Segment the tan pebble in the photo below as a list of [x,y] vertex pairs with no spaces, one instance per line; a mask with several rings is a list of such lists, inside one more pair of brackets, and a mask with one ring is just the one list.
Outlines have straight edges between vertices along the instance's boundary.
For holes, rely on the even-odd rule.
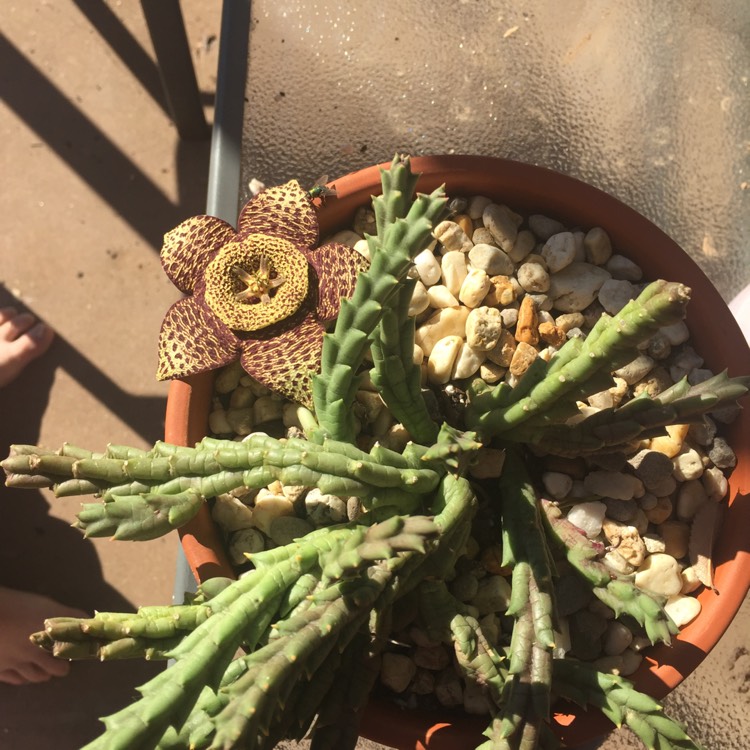
[[245,373],[239,360],[238,360],[223,368],[219,372],[215,380],[214,388],[217,393],[225,394],[233,391],[238,385],[242,377]]
[[696,570],[693,566],[689,566],[684,568],[681,573],[683,584],[680,594],[681,593],[685,595],[693,593],[695,591],[703,585],[697,574]]
[[421,281],[427,288],[436,284],[441,279],[441,268],[440,263],[431,250],[425,249],[416,255],[414,259],[414,265]]
[[461,380],[470,377],[476,373],[486,358],[486,352],[471,347],[468,343],[463,342],[454,363],[451,375],[451,379]]
[[473,268],[469,271],[460,288],[458,297],[460,302],[470,308],[478,307],[482,302],[487,294],[491,286],[489,277],[485,270]]
[[434,646],[421,646],[416,648],[413,655],[414,661],[417,667],[434,671],[439,671],[446,668],[450,664],[451,656],[447,649],[441,644]]
[[314,525],[305,519],[294,516],[280,516],[273,519],[271,523],[269,536],[276,545],[283,546],[292,543],[295,539],[300,539],[315,529]]
[[433,348],[429,356],[427,365],[429,382],[436,384],[445,384],[450,380],[454,365],[463,344],[463,339],[459,336],[452,335],[439,340]]
[[646,556],[646,546],[637,529],[633,526],[622,523],[605,518],[602,525],[602,531],[609,542],[630,565],[637,567],[642,564]]
[[[254,419],[255,407],[245,407],[243,408],[229,408],[226,413],[227,420],[235,434],[242,436],[249,435],[252,431],[256,420]],[[281,407],[278,410],[274,409],[275,418],[281,418]]]
[[572,263],[575,259],[576,249],[576,245],[574,237],[571,232],[561,232],[551,236],[544,244],[541,254],[545,261],[550,274],[556,273]]
[[429,302],[429,306],[435,309],[440,309],[450,307],[457,307],[459,303],[458,299],[451,293],[445,285],[437,284],[427,289],[427,295]]
[[581,328],[585,322],[584,316],[579,312],[574,312],[570,313],[564,313],[555,317],[555,324],[566,333],[575,328]]
[[690,533],[690,528],[688,524],[682,521],[676,520],[666,520],[657,527],[659,534],[664,541],[666,554],[678,559],[685,557],[688,553]]
[[404,692],[407,688],[416,674],[417,668],[413,660],[408,655],[386,652],[381,657],[380,681],[387,687],[397,693]]
[[536,239],[533,233],[528,230],[521,230],[518,234],[511,250],[506,250],[509,256],[515,263],[519,263],[525,259],[533,250],[536,244]]
[[361,389],[355,394],[356,401],[364,407],[364,414],[363,418],[366,424],[372,423],[376,421],[385,405],[379,393]]
[[430,299],[428,295],[427,289],[421,281],[417,281],[415,285],[408,309],[408,316],[415,317],[426,310],[430,307]]
[[224,530],[230,532],[253,526],[253,511],[237,498],[227,494],[223,494],[216,497],[211,513],[213,520]]
[[239,386],[231,393],[229,405],[233,408],[243,408],[251,406],[255,399],[255,396],[250,388],[245,386]]
[[480,561],[484,569],[490,574],[504,576],[511,574],[511,567],[502,565],[502,545],[496,544],[483,549],[480,556]]
[[477,594],[470,603],[476,608],[481,616],[492,612],[500,612],[506,610],[509,603],[511,591],[510,585],[505,577],[498,575],[491,575],[482,579],[479,583],[479,588]]
[[565,331],[553,323],[549,322],[541,322],[538,327],[539,337],[546,343],[556,348],[560,348],[564,344],[567,339]]
[[463,337],[466,323],[470,310],[465,307],[460,306],[453,308],[445,308],[439,311],[418,327],[415,333],[415,342],[422,350],[428,358],[436,342],[446,336],[455,335]]
[[398,452],[402,452],[411,439],[411,435],[402,423],[395,423],[387,431],[379,442],[385,447]]
[[282,412],[282,421],[285,427],[289,428],[292,427],[301,428],[301,423],[299,417],[297,404],[289,402],[284,402]]
[[253,406],[252,414],[255,424],[261,424],[278,419],[281,419],[283,410],[283,402],[272,396],[262,396],[256,400]]
[[621,655],[623,662],[620,674],[623,676],[628,676],[634,674],[640,666],[643,660],[643,656],[632,649],[628,648]]
[[524,291],[531,293],[539,293],[548,292],[550,285],[550,279],[549,274],[542,264],[528,259],[518,267],[517,274],[517,278],[518,282]]
[[623,575],[630,575],[637,569],[628,563],[622,555],[616,550],[612,549],[612,550],[607,551],[603,559],[604,564],[616,573]]
[[658,366],[651,370],[648,376],[633,386],[633,392],[636,396],[645,393],[653,398],[671,387],[674,383],[670,375],[665,368]]
[[531,364],[537,357],[538,353],[534,346],[525,342],[519,342],[513,354],[509,367],[510,373],[516,377],[523,375]]
[[670,458],[674,458],[680,451],[689,430],[689,425],[685,424],[679,425],[668,425],[666,429],[668,436],[659,436],[651,439],[650,444],[650,449],[658,451]]
[[214,409],[209,415],[209,429],[212,434],[217,435],[228,434],[233,432],[232,428],[227,418],[227,412],[223,409]]
[[336,233],[330,238],[330,242],[343,244],[349,246],[350,248],[354,248],[355,244],[363,238],[354,231],[349,229],[345,229]]
[[608,625],[603,638],[603,646],[605,654],[609,656],[621,655],[631,644],[633,640],[633,632],[625,625],[617,620],[612,620]]
[[495,347],[503,330],[502,317],[500,312],[497,308],[482,306],[471,310],[466,320],[466,340],[469,345],[477,350],[488,351]]
[[484,225],[492,234],[497,245],[503,250],[508,253],[512,250],[518,234],[518,216],[505,206],[496,204],[490,204],[483,210],[482,219]]
[[500,333],[497,343],[487,354],[489,360],[499,366],[506,368],[510,366],[517,347],[517,344],[512,334],[504,328]]
[[497,478],[501,475],[505,457],[505,451],[501,449],[482,447],[476,454],[469,468],[469,474],[473,477],[477,479]]
[[677,594],[669,598],[664,607],[665,611],[676,625],[681,628],[688,624],[700,614],[702,607],[700,602],[697,598],[681,594]]
[[490,276],[490,288],[483,302],[485,305],[495,307],[503,307],[512,304],[516,298],[515,288],[509,276],[501,275]]
[[671,516],[673,509],[673,505],[671,499],[665,496],[666,497],[657,497],[654,505],[648,509],[644,509],[645,514],[650,523],[657,525],[661,524]]
[[256,498],[252,516],[252,525],[260,530],[269,537],[272,523],[277,517],[294,515],[294,507],[292,501],[281,495],[261,495],[260,492]]
[[675,456],[673,460],[674,469],[673,474],[676,480],[686,482],[684,481],[697,480],[702,476],[704,470],[704,466],[701,454],[693,448],[684,445],[680,453]]
[[638,569],[635,576],[635,584],[638,588],[668,597],[679,593],[682,587],[682,579],[680,573],[680,567],[676,559],[667,554],[657,553],[647,557],[643,564]]
[[476,220],[481,219],[485,208],[492,203],[491,199],[485,196],[477,195],[470,198],[466,212],[472,220]]
[[228,547],[228,552],[230,559],[235,565],[240,566],[247,562],[247,555],[259,552],[264,550],[266,542],[264,535],[258,529],[250,528],[243,528],[231,534]]
[[479,375],[482,380],[489,384],[494,384],[500,382],[508,369],[487,360],[480,365]]
[[539,343],[538,318],[535,304],[532,298],[526,295],[521,302],[518,315],[518,320],[516,325],[515,336],[516,341],[528,344],[535,345]]
[[594,227],[586,233],[584,240],[584,248],[587,261],[595,265],[603,265],[608,261],[612,254],[612,247],[610,239],[605,230],[600,227]]
[[717,467],[712,466],[705,470],[701,480],[708,497],[714,501],[718,501],[722,499],[726,496],[728,489],[728,481],[722,470]]
[[468,214],[464,213],[465,214],[458,214],[453,217],[453,221],[458,224],[467,236],[467,237],[471,237],[473,233],[474,229],[473,220]]
[[691,520],[696,514],[702,506],[709,502],[709,498],[702,483],[698,480],[690,480],[681,484],[678,491],[676,509],[677,515],[680,520],[687,521]]
[[463,253],[468,253],[473,246],[473,242],[467,235],[459,224],[449,219],[438,224],[433,231],[433,236],[440,242],[444,249],[444,254],[448,252],[455,251]]
[[463,253],[459,251],[451,251],[443,255],[441,262],[441,270],[443,283],[454,296],[458,296],[461,289],[462,285],[468,274],[468,269],[467,256]]
[[435,682],[436,678],[434,673],[424,669],[418,669],[409,687],[411,693],[415,695],[430,695],[434,693],[435,687]]
[[413,363],[416,365],[421,365],[424,360],[425,355],[423,350],[419,345],[415,343],[413,351]]
[[472,240],[475,244],[488,244],[492,245],[495,241],[494,238],[489,230],[482,226],[475,229],[471,236]]

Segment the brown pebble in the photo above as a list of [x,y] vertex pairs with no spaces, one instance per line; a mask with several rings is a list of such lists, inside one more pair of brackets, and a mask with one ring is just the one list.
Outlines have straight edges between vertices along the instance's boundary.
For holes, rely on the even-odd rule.
[[558,348],[562,346],[565,342],[567,338],[564,330],[553,323],[549,322],[541,322],[538,327],[538,332],[540,337],[543,341],[551,346]]
[[516,341],[536,346],[539,342],[538,317],[535,304],[532,298],[528,295],[523,298],[519,310],[515,334]]
[[522,341],[519,342],[515,351],[509,367],[510,373],[516,377],[523,375],[539,354],[535,347],[528,343]]

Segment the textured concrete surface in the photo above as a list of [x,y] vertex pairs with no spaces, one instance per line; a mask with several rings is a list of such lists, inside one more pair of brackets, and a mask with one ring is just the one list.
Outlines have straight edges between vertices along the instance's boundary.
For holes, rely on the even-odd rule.
[[[157,258],[162,234],[182,219],[204,209],[209,143],[181,143],[166,111],[139,2],[77,2],[4,3],[2,53],[4,104],[0,110],[3,195],[0,205],[0,305],[13,304],[29,309],[55,327],[59,337],[46,357],[32,365],[22,379],[0,393],[0,448],[4,456],[9,442],[37,442],[54,448],[65,440],[97,450],[110,441],[143,446],[161,437],[166,385],[155,382],[155,341],[162,315],[177,294],[162,274]],[[165,602],[171,597],[177,539],[138,544],[84,541],[70,526],[79,505],[76,499],[55,500],[45,492],[12,492],[1,489],[0,583],[40,591],[83,609],[118,609]],[[115,711],[157,665],[78,664],[68,678],[43,685],[14,688],[0,685],[0,750],[72,750],[97,734],[100,726],[95,718]],[[750,611],[747,604],[723,640],[699,670],[668,702],[711,750],[741,750],[750,732],[748,630]],[[220,4],[186,0],[182,4],[198,77],[209,118],[214,90]],[[640,747],[621,731],[601,745],[608,750]]]

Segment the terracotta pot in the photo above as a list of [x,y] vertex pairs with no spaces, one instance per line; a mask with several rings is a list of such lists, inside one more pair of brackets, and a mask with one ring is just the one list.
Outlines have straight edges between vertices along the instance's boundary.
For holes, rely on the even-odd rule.
[[[412,159],[413,170],[421,175],[418,189],[425,193],[444,183],[449,195],[484,194],[521,212],[542,213],[562,221],[566,226],[604,227],[616,248],[643,268],[647,279],[663,278],[688,284],[693,292],[687,320],[693,344],[713,371],[728,370],[730,375],[750,373],[750,350],[726,303],[695,263],[665,234],[645,218],[607,194],[574,179],[545,169],[500,159],[471,156],[443,156]],[[746,496],[750,490],[750,410],[745,409],[732,426],[728,437],[739,459],[730,479],[729,502],[715,550],[715,591],[704,590],[700,595],[702,614],[681,632],[671,647],[660,646],[650,649],[633,679],[639,689],[661,699],[696,668],[722,635],[737,612],[750,585],[750,504]],[[374,700],[363,723],[362,734],[376,741],[402,749],[464,750],[479,743],[484,722],[462,714],[437,716],[399,710],[388,704]],[[210,374],[172,383],[167,408],[165,440],[191,446],[205,434],[213,380]],[[372,195],[380,192],[379,167],[371,167],[335,181],[338,197],[327,201],[320,211],[321,236],[349,225],[357,207],[368,204]],[[231,568],[206,508],[181,534],[190,567],[199,579],[231,574]],[[612,727],[601,714],[561,703],[555,706],[554,717],[560,738],[571,748],[600,736]]]

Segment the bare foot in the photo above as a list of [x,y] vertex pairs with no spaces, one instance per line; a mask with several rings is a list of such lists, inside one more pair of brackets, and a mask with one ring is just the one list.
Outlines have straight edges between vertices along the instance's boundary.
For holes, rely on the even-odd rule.
[[86,613],[62,605],[48,597],[29,592],[11,589],[0,586],[0,682],[16,685],[48,681],[51,677],[66,675],[70,668],[69,662],[56,658],[30,642],[29,637],[31,633],[42,630],[44,619],[55,616],[87,617]]
[[0,387],[5,386],[18,376],[25,366],[48,349],[54,336],[54,332],[43,323],[37,321],[35,317],[28,313],[20,313],[13,307],[0,308]]

